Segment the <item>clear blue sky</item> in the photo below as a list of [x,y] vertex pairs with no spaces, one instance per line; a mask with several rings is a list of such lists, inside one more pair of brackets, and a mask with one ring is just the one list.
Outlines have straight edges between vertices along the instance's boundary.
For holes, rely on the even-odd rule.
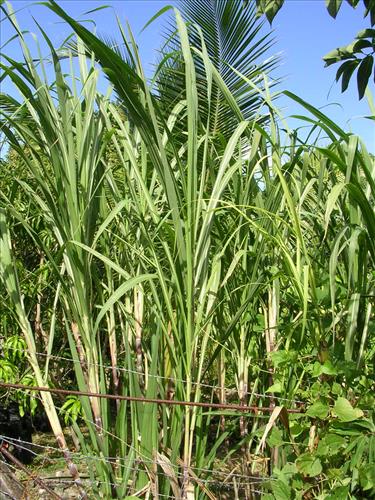
[[[323,111],[342,127],[360,135],[371,151],[375,153],[375,128],[372,121],[362,118],[370,112],[365,98],[358,102],[356,82],[352,81],[347,92],[341,95],[340,88],[334,80],[337,67],[325,68],[321,57],[334,48],[350,43],[357,32],[369,25],[369,21],[362,19],[363,9],[362,4],[355,11],[344,2],[336,21],[327,14],[324,0],[286,0],[285,4],[274,21],[273,27],[277,41],[270,53],[281,52],[283,57],[283,63],[278,70],[278,75],[285,76],[281,87],[290,90],[317,107],[324,107]],[[106,33],[116,36],[116,14],[123,20],[128,19],[137,39],[143,61],[148,73],[157,57],[157,51],[162,41],[162,31],[166,21],[166,16],[157,20],[142,33],[140,31],[149,18],[162,7],[171,3],[166,0],[125,0],[109,1],[101,0],[69,1],[65,0],[58,3],[76,20],[94,19],[99,33]],[[60,44],[69,32],[68,28],[63,24],[44,6],[34,5],[30,1],[19,0],[11,2],[17,12],[17,19],[22,28],[38,33],[32,15],[38,20],[56,45]],[[283,106],[285,115],[301,113],[302,109],[283,97],[277,104]],[[7,22],[1,22],[1,45],[14,33]],[[3,51],[16,59],[19,53],[14,44],[10,44]],[[96,8],[101,5],[110,5],[111,8],[84,15],[86,11]],[[9,83],[4,81],[1,92],[13,93]],[[291,121],[291,126],[297,126],[297,121]],[[374,92],[373,82],[369,89]],[[268,22],[264,29],[269,29]]]

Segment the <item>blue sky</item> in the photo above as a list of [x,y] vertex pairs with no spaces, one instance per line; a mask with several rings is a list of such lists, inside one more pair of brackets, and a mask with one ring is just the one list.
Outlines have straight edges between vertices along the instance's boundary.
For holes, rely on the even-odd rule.
[[[280,87],[294,92],[313,105],[320,108],[342,127],[360,135],[364,140],[370,151],[375,152],[375,127],[371,121],[362,117],[370,113],[366,98],[358,101],[356,82],[352,81],[346,93],[341,94],[340,87],[334,80],[337,67],[324,68],[322,57],[332,49],[350,43],[357,32],[369,25],[368,21],[363,19],[363,6],[353,10],[345,1],[335,21],[327,13],[324,0],[286,0],[285,4],[274,21],[273,26],[276,42],[270,53],[281,52],[284,60],[277,73],[285,78]],[[152,64],[156,62],[157,51],[162,41],[162,31],[166,21],[166,16],[158,19],[141,34],[141,29],[152,15],[170,2],[158,0],[128,0],[106,1],[87,0],[83,1],[66,0],[59,3],[71,16],[78,20],[91,19],[95,20],[99,32],[116,36],[116,14],[123,21],[128,20],[137,39],[142,59],[148,74],[152,69]],[[68,28],[63,24],[44,6],[36,5],[29,1],[19,0],[11,2],[17,12],[17,19],[22,28],[38,34],[38,30],[32,18],[33,15],[43,26],[57,47],[69,33]],[[295,104],[282,97],[277,104],[283,107],[285,115],[299,114],[302,110]],[[1,22],[1,46],[5,43],[13,33],[7,22]],[[15,44],[12,43],[2,50],[16,60],[20,53]],[[86,15],[82,14],[101,5],[109,5],[112,7]],[[14,93],[8,82],[3,82],[1,92]],[[298,125],[297,120],[290,120],[290,124],[294,127]],[[374,86],[372,82],[369,89],[374,93]],[[269,30],[268,22],[263,29]]]

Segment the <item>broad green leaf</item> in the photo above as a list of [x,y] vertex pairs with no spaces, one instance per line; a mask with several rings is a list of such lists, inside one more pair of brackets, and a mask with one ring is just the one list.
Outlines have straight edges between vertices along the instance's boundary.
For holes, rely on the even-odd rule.
[[297,358],[297,353],[294,351],[288,351],[282,350],[278,351],[275,351],[269,354],[275,367],[281,366],[286,364],[289,363],[294,363]]
[[278,428],[274,426],[270,434],[267,438],[267,442],[270,447],[276,447],[280,446],[284,443],[282,431]]
[[326,360],[322,366],[321,364],[321,373],[333,376],[333,375],[337,375],[337,370],[330,360]]
[[265,16],[271,25],[274,18],[283,5],[284,1],[285,0],[256,0],[257,10],[257,14],[258,16],[263,14],[267,15]]
[[266,391],[266,393],[281,393],[283,389],[282,386],[283,385],[279,382],[277,382],[269,387]]
[[357,408],[353,408],[349,401],[343,397],[339,397],[335,403],[332,413],[335,416],[342,422],[350,422],[361,418],[365,415],[362,410]]
[[353,54],[354,50],[354,46],[355,42],[353,42],[353,43],[347,46],[338,48],[331,51],[324,56],[323,59],[325,62],[325,67],[327,67],[338,62],[342,60],[353,59],[355,58],[355,55]]
[[272,491],[274,495],[275,498],[279,500],[290,500],[292,494],[290,485],[279,479],[271,482]]
[[[351,78],[355,70],[358,66],[360,62],[360,60],[359,59],[356,59],[346,62],[351,64],[347,64],[344,69],[342,73],[342,92],[346,91],[348,87]],[[342,66],[346,64],[345,62]],[[341,68],[340,66],[339,71]]]
[[359,469],[359,477],[361,486],[363,490],[369,492],[370,495],[371,491],[374,493],[375,491],[375,465],[373,461],[369,466],[364,466]]
[[360,1],[361,0],[347,0],[348,4],[354,8],[357,6]]
[[347,442],[345,437],[337,435],[338,434],[329,433],[320,440],[318,444],[317,453],[324,456],[328,455],[335,455],[342,449],[346,447]]
[[325,62],[326,67],[337,62],[341,60],[341,53],[339,49],[335,49],[331,51],[324,56],[323,59]]
[[333,489],[330,494],[324,497],[324,500],[346,500],[351,497],[349,497],[349,486],[338,486]]
[[331,389],[332,393],[338,396],[340,396],[343,392],[343,388],[339,383],[335,382],[334,382]]
[[298,470],[296,464],[293,462],[289,462],[285,464],[281,471],[281,473],[284,475],[282,476],[290,477],[298,473]]
[[357,59],[352,59],[349,61],[344,61],[339,68],[336,73],[336,81],[337,83],[341,77],[341,92],[346,92],[344,91],[348,88],[349,82],[351,77],[358,65],[360,61]]
[[328,416],[329,410],[329,406],[321,402],[322,401],[317,401],[307,409],[306,414],[311,417],[317,417],[320,419],[324,419]]
[[265,14],[270,24],[272,24],[273,19],[281,8],[284,2],[284,0],[271,0],[273,1],[268,0],[266,4],[265,10]]
[[290,425],[290,431],[293,436],[298,436],[303,432],[307,430],[307,425],[302,425],[298,422],[294,420],[291,420]]
[[304,453],[297,458],[296,463],[298,469],[303,475],[311,477],[315,477],[322,473],[322,465],[320,459],[315,456],[308,453]]
[[312,375],[314,377],[318,377],[323,374],[329,375],[334,376],[332,375],[337,375],[337,369],[335,368],[330,360],[326,360],[324,364],[322,364],[318,361],[315,362],[313,366]]
[[354,45],[354,51],[356,52],[360,52],[364,49],[366,48],[370,48],[374,47],[374,44],[368,40],[366,39],[359,39]]

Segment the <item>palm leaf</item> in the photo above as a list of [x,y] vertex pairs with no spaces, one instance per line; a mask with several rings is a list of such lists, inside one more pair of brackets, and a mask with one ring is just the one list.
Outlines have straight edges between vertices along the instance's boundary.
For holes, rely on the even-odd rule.
[[[189,38],[191,46],[200,52],[203,48],[202,34],[203,34],[205,49],[211,61],[236,101],[245,119],[255,119],[263,103],[259,91],[249,86],[242,75],[262,89],[264,74],[270,74],[280,59],[276,56],[262,60],[266,52],[272,47],[273,41],[270,33],[263,35],[261,30],[263,23],[257,19],[255,6],[251,3],[245,6],[241,0],[212,0],[203,2],[198,0],[180,0],[179,5],[182,14],[189,27]],[[171,21],[165,34],[166,44],[163,48],[158,77],[158,87],[162,102],[172,107],[180,100],[184,98],[184,67],[174,25]],[[212,99],[208,108],[208,91],[206,81],[206,72],[202,58],[196,56],[197,87],[200,99],[199,105],[200,117],[204,124],[209,117],[209,130],[213,132],[217,131],[228,135],[232,133],[238,122],[233,119],[233,114],[218,86],[214,84],[212,90]]]

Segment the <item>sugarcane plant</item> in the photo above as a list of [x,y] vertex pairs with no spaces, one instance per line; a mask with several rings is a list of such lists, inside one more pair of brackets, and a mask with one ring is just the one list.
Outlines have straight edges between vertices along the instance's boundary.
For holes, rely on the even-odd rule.
[[[303,139],[284,120],[276,106],[278,91],[268,74],[278,60],[272,58],[249,71],[258,50],[268,49],[268,39],[235,47],[229,28],[246,31],[249,43],[256,39],[255,8],[242,2],[214,2],[208,7],[184,1],[181,10],[169,8],[175,24],[153,78],[147,80],[131,28],[119,24],[120,45],[97,37],[51,0],[43,4],[71,27],[74,33],[60,50],[55,48],[42,25],[37,24],[50,55],[34,57],[9,2],[1,6],[22,48],[23,60],[18,62],[5,53],[1,65],[4,75],[20,93],[20,100],[1,93],[1,131],[9,146],[8,157],[17,164],[17,176],[9,178],[7,161],[1,163],[0,189],[1,257],[0,272],[6,315],[17,320],[16,334],[23,337],[35,385],[59,388],[61,375],[69,376],[70,387],[85,393],[114,395],[113,400],[82,395],[62,401],[45,391],[39,396],[78,488],[90,498],[115,498],[171,495],[175,498],[218,498],[227,480],[238,498],[292,498],[292,491],[325,495],[331,489],[342,495],[373,491],[375,483],[366,464],[375,462],[370,390],[373,385],[373,322],[375,217],[374,212],[375,176],[374,159],[360,139],[344,131],[317,109],[290,92],[283,92],[308,113],[298,118],[311,125],[311,135]],[[258,406],[256,414],[207,407],[168,405],[168,400],[199,404],[216,402]],[[64,414],[82,448],[79,455],[69,453],[61,423]],[[19,235],[27,239],[34,261],[26,263]],[[343,457],[355,449],[358,465],[336,457],[339,449]],[[166,400],[163,404],[126,400],[122,397]],[[110,84],[105,95],[97,89],[104,76]],[[57,371],[52,361],[60,352],[65,354]],[[4,336],[9,336],[9,321],[1,322]],[[287,409],[306,411],[303,415],[288,415]],[[80,471],[90,475],[89,485],[80,478]],[[216,26],[208,22],[212,6]]]

